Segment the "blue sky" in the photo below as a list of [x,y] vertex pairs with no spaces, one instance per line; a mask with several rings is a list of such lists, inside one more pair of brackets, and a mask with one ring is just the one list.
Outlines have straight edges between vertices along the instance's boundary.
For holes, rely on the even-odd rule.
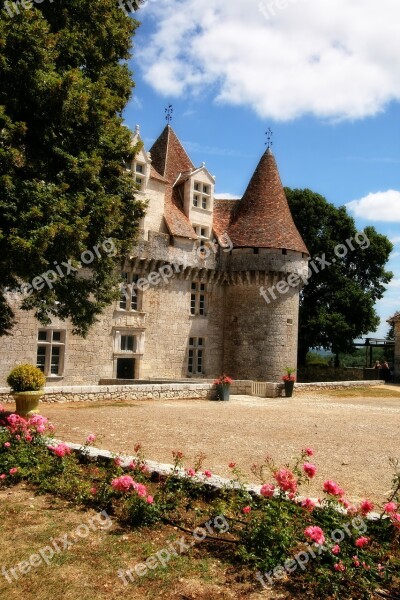
[[368,225],[387,235],[395,245],[388,267],[394,272],[394,279],[377,307],[382,323],[375,336],[383,337],[387,331],[386,319],[400,308],[400,48],[400,37],[397,30],[400,14],[399,0],[335,0],[248,0],[245,4],[240,0],[147,0],[136,16],[142,22],[134,40],[134,56],[131,63],[137,88],[124,116],[130,128],[139,123],[147,150],[165,126],[165,108],[170,102],[174,108],[172,124],[196,166],[204,162],[216,179],[216,194],[241,196],[265,147],[265,132],[269,126],[274,132],[273,147],[284,185],[301,188],[307,187],[323,195],[337,206],[346,204],[360,229]]

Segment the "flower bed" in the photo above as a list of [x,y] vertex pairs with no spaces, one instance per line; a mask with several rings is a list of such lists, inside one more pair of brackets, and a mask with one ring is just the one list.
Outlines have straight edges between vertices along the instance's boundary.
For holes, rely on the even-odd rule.
[[[397,463],[392,492],[380,508],[366,500],[357,505],[352,504],[339,484],[330,480],[321,483],[321,498],[319,502],[300,496],[300,488],[319,475],[311,448],[304,448],[292,464],[278,465],[268,456],[263,465],[253,465],[252,473],[261,483],[261,495],[255,495],[246,487],[239,467],[234,462],[229,464],[232,474],[231,483],[217,490],[204,485],[213,475],[206,467],[204,455],[199,456],[194,465],[185,465],[182,451],[173,451],[173,469],[168,475],[160,476],[150,470],[139,444],[134,449],[134,460],[125,468],[121,456],[114,456],[112,461],[105,462],[90,456],[89,447],[95,443],[95,435],[88,436],[81,454],[74,453],[65,443],[47,441],[54,431],[46,418],[37,415],[28,420],[0,411],[0,486],[10,486],[22,480],[32,483],[40,491],[59,495],[77,504],[105,511],[127,527],[146,525],[156,527],[158,523],[169,523],[189,533],[211,521],[223,524],[206,537],[210,543],[223,545],[230,560],[247,565],[253,580],[265,587],[284,580],[297,589],[306,589],[310,597],[321,598],[356,599],[371,598],[372,590],[379,589],[390,597],[399,587],[400,552],[399,548],[400,526],[400,475]],[[379,509],[382,516],[376,520],[368,519],[371,511]]]

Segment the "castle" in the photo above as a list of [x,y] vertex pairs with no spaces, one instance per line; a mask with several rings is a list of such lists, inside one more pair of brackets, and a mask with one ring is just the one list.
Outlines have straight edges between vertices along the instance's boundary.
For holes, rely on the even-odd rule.
[[[107,309],[85,339],[75,336],[69,323],[54,319],[49,327],[42,327],[31,313],[14,308],[18,320],[12,336],[1,338],[0,386],[4,386],[7,374],[15,364],[26,362],[37,364],[45,373],[48,385],[94,385],[106,380],[213,378],[224,372],[237,379],[279,382],[286,366],[296,367],[297,353],[299,291],[308,271],[308,251],[293,221],[272,151],[269,147],[262,157],[241,200],[215,199],[215,179],[203,164],[196,169],[169,123],[148,152],[143,147],[128,166],[139,188],[138,195],[148,203],[137,241],[125,264],[120,300]],[[266,301],[265,290],[273,286],[280,292],[273,301]],[[133,136],[134,145],[141,140],[138,126]]]

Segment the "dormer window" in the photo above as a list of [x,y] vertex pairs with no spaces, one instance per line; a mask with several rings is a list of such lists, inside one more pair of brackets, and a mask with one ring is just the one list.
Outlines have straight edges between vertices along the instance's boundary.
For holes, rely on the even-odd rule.
[[197,235],[202,239],[209,239],[210,235],[210,232],[208,227],[201,226],[199,225],[194,225],[193,227]]
[[210,210],[211,202],[211,187],[195,180],[194,184],[193,201],[193,207],[200,208],[204,210]]
[[143,190],[145,186],[145,182],[146,178],[145,176],[146,172],[146,164],[135,161],[133,167],[134,174],[136,183],[139,187],[140,190]]

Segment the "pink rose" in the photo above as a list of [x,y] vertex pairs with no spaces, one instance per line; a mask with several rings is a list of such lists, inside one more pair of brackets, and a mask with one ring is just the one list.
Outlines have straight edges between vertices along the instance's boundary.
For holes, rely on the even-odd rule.
[[398,513],[392,513],[391,516],[391,521],[392,523],[395,527],[400,529],[400,514]]
[[279,486],[283,491],[295,493],[297,489],[297,480],[294,474],[289,469],[283,468],[278,471],[276,471],[273,475]]
[[313,500],[309,498],[307,498],[302,501],[301,506],[306,509],[311,511],[315,508],[316,504],[317,503]]
[[154,498],[150,495],[148,495],[146,499],[146,502],[150,504],[152,504],[154,502]]
[[362,548],[368,544],[370,540],[369,538],[365,537],[360,537],[355,541],[355,545],[360,548]]
[[18,471],[18,468],[16,467],[12,468],[9,470],[9,474],[11,475],[15,475]]
[[97,489],[96,487],[92,487],[90,490],[91,494],[93,495],[97,494]]
[[192,468],[188,468],[186,472],[188,476],[193,477],[197,474],[196,473],[194,469]]
[[354,556],[352,558],[353,562],[357,568],[358,567],[360,566],[360,560],[359,562],[358,556]]
[[236,463],[232,462],[230,462],[229,465],[230,468],[234,468],[236,465]]
[[114,462],[115,466],[120,466],[122,465],[122,461],[121,458],[117,457],[115,459],[114,457]]
[[134,486],[137,493],[140,497],[144,497],[147,495],[147,491],[145,486],[142,484],[135,484],[135,486]]
[[312,448],[308,447],[303,451],[308,455],[306,456],[313,456],[314,454],[314,452]]
[[371,502],[367,500],[364,500],[360,505],[360,512],[364,515],[366,515],[373,510],[374,506],[375,505]]
[[212,474],[210,470],[205,470],[203,473],[204,476],[208,477],[208,478],[212,476]]
[[315,475],[317,471],[317,467],[313,464],[309,463],[304,463],[303,468],[304,471],[309,478],[312,479]]
[[95,439],[96,439],[96,435],[94,434],[89,434],[87,438],[86,439],[86,444],[90,444],[94,443]]
[[251,507],[249,506],[247,506],[243,508],[242,511],[245,514],[247,514],[251,512]]
[[272,484],[265,484],[261,487],[260,491],[261,495],[268,498],[272,498],[274,496],[275,486]]
[[394,513],[397,509],[397,504],[394,502],[390,502],[384,505],[384,512],[388,514]]
[[11,446],[10,442],[5,442],[4,445],[4,447],[9,448]]
[[333,546],[331,550],[334,555],[338,555],[340,552],[340,547],[337,543],[335,546]]
[[340,572],[342,572],[346,570],[346,568],[341,561],[340,562],[335,564],[334,566],[334,570]]
[[52,446],[49,446],[49,450],[53,451],[58,457],[63,457],[66,455],[71,454],[71,450],[65,443],[61,443],[56,446],[57,447]]
[[323,545],[325,541],[325,537],[323,531],[320,527],[316,526],[310,526],[305,529],[304,534],[307,537],[319,545]]
[[0,475],[0,479],[3,480],[6,478],[6,473],[5,475],[4,473]]
[[114,489],[118,491],[125,492],[129,491],[130,488],[134,488],[136,485],[132,477],[128,476],[122,476],[112,480],[111,485]]
[[330,480],[328,480],[324,482],[324,486],[323,488],[325,492],[331,495],[336,496],[344,496],[345,492],[344,491],[339,485],[334,482]]

